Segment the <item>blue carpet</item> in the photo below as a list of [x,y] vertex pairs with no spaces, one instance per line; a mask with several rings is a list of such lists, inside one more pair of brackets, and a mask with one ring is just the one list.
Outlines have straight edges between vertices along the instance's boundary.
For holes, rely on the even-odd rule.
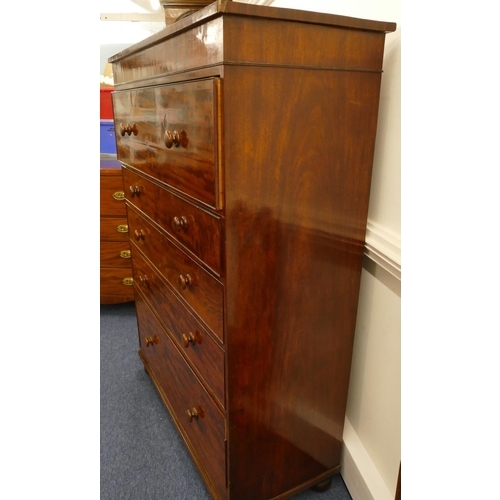
[[[100,430],[101,444],[100,464],[101,470],[101,500],[207,500],[211,499],[198,471],[149,377],[146,373],[138,354],[139,343],[134,303],[112,305],[101,305],[100,317],[101,339],[101,364],[100,371],[101,405]],[[341,476],[337,475],[333,479],[332,486],[328,491],[320,493],[307,490],[293,497],[294,500],[352,500]]]

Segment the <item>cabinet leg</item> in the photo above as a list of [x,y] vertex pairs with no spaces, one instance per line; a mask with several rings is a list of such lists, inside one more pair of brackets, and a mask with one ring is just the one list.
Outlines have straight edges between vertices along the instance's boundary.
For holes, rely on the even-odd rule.
[[322,492],[326,491],[330,488],[332,481],[332,477],[330,477],[311,487],[311,490],[318,492]]

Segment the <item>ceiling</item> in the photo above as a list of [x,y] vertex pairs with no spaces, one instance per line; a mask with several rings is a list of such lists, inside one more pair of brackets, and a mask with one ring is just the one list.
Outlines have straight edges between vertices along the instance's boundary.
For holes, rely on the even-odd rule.
[[[166,0],[99,0],[100,16],[100,21],[120,21],[165,22],[165,14],[161,3],[167,3]],[[271,5],[274,0],[232,0],[245,3],[265,5]],[[152,8],[152,2],[157,4],[157,8]]]
[[99,0],[100,16],[100,21],[126,21],[159,22],[165,22],[165,17],[164,10],[159,1],[157,3],[157,9],[153,8],[150,0]]

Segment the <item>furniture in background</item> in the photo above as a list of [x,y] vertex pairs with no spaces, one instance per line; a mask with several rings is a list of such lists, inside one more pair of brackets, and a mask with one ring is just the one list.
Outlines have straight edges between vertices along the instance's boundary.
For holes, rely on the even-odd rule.
[[112,304],[130,301],[134,300],[132,267],[130,249],[121,164],[117,160],[107,159],[100,159],[100,304]]
[[340,472],[340,458],[359,291],[375,141],[385,36],[396,24],[310,12],[259,6],[220,0],[110,58],[114,77],[113,103],[118,157],[122,164],[130,239],[141,358],[214,499],[251,500],[284,499],[308,487],[327,488],[333,474]]

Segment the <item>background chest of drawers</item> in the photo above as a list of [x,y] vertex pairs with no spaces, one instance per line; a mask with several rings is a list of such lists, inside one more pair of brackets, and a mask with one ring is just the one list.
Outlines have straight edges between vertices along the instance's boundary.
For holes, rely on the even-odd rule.
[[100,304],[110,304],[133,301],[134,297],[131,258],[122,175],[122,168],[120,163],[116,160],[101,159],[100,176]]
[[122,163],[131,249],[141,358],[214,498],[240,500],[285,499],[306,488],[325,482],[340,469],[340,455],[359,290],[375,138],[385,33],[395,30],[394,24],[306,12],[219,1],[172,25],[152,37],[110,58],[115,84],[113,99],[118,158]]

